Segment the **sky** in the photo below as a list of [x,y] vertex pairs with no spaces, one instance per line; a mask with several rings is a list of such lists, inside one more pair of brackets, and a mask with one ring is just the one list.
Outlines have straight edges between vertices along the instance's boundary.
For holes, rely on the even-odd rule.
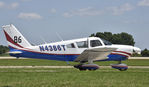
[[[47,42],[48,43],[52,42],[61,41],[61,37],[64,40],[76,39],[77,38],[87,37],[91,35],[92,33],[101,32],[108,32],[117,33],[126,32],[130,34],[134,37],[136,43],[135,46],[139,47],[143,50],[145,48],[149,48],[149,0],[0,0],[0,26],[6,25],[9,24],[14,24],[18,29],[30,43],[35,44],[39,44]],[[1,27],[0,30],[0,44],[3,45],[7,45],[7,43],[3,32]]]

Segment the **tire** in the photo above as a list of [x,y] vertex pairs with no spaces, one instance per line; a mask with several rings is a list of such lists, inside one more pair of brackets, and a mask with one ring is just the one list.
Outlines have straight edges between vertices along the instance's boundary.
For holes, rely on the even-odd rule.
[[121,71],[126,71],[128,69],[118,69]]
[[97,69],[87,69],[90,71],[95,71]]
[[79,68],[80,71],[85,71],[86,69]]

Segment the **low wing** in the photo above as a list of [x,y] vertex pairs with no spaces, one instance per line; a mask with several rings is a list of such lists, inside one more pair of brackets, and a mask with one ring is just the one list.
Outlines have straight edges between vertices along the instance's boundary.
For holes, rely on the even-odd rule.
[[116,50],[118,48],[104,47],[97,47],[99,48],[94,48],[88,49],[81,53],[81,55],[79,55],[78,59],[77,57],[75,61],[78,62],[92,60],[94,61],[99,60],[107,59],[107,56],[112,52]]

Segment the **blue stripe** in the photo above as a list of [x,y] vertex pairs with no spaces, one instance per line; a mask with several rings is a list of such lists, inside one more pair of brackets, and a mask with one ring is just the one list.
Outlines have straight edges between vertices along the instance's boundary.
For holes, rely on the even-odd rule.
[[116,54],[110,54],[109,56],[108,54],[108,59],[105,60],[107,61],[121,61],[129,59],[125,56]]
[[20,51],[23,53],[19,54],[10,54],[11,56],[18,57],[23,57],[30,58],[43,59],[55,60],[64,61],[73,61],[79,56],[77,55],[58,55],[48,54],[44,54],[40,53],[42,54],[39,53],[26,51],[22,50],[18,50],[11,47],[9,47],[10,49],[10,51]]
[[[34,58],[39,59],[45,59],[52,60],[67,61],[73,61],[80,55],[68,55],[70,54],[66,55],[60,55],[48,54],[44,54],[40,53],[32,52],[21,50],[15,49],[11,47],[9,47],[11,53],[11,51],[20,51],[23,53],[19,54],[10,54],[11,56],[18,57]],[[108,55],[108,59],[100,60],[101,61],[120,61],[125,60],[128,58],[125,56],[113,54],[109,54],[111,55]]]

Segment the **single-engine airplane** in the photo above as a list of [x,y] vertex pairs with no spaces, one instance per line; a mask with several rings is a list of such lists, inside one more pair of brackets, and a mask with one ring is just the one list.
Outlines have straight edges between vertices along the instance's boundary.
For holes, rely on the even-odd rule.
[[45,59],[63,61],[70,61],[79,62],[79,64],[73,66],[76,68],[80,70],[94,70],[99,69],[99,65],[93,63],[93,61],[118,61],[118,63],[116,64],[111,64],[112,68],[119,69],[117,70],[124,71],[128,69],[128,66],[125,64],[121,63],[121,61],[126,60],[127,60],[129,56],[134,53],[140,53],[141,51],[141,49],[137,47],[126,45],[118,45],[110,43],[110,42],[100,38],[94,37],[90,37],[77,39],[62,41],[53,43],[43,44],[35,46],[32,46],[25,38],[17,29],[13,24],[8,25],[2,26],[5,35],[10,49],[9,54],[17,58],[21,57],[30,58]]

